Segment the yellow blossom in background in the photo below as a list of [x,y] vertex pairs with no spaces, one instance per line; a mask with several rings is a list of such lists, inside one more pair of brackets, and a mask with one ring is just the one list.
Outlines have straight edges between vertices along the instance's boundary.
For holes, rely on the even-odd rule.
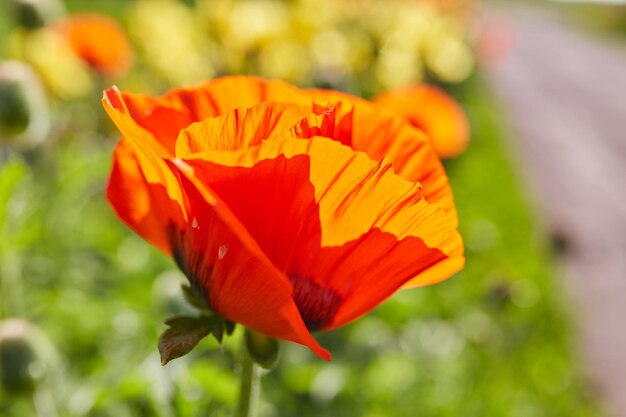
[[438,79],[445,82],[456,83],[463,81],[470,75],[474,67],[474,56],[468,44],[463,39],[462,29],[448,21],[440,20],[432,26],[426,35],[423,46],[423,55],[425,64],[434,75]]
[[[128,34],[138,55],[139,71],[128,77],[148,85],[179,85],[190,84],[222,74],[252,74],[281,79],[300,85],[319,85],[373,94],[379,91],[429,80],[450,83],[463,82],[474,70],[473,40],[470,31],[477,1],[391,0],[199,0],[190,5],[180,0],[139,0],[127,3],[125,12]],[[28,61],[39,73],[49,90],[62,99],[85,97],[94,86],[93,62],[80,58],[81,51],[73,51],[54,29],[54,23],[63,20],[63,14],[57,14],[55,19],[44,20],[40,29],[16,29],[9,40],[11,57]]]
[[300,43],[287,39],[268,42],[262,46],[259,52],[259,68],[261,73],[270,78],[274,78],[281,79],[292,82],[301,82],[310,77],[310,69],[312,66],[312,61],[310,56]]
[[72,50],[68,43],[56,32],[48,28],[44,28],[26,32],[18,29],[13,32],[9,41],[11,55],[15,58],[28,62],[39,74],[47,88],[56,96],[63,99],[72,99],[85,96],[92,90],[93,84],[88,65],[79,58]]
[[289,2],[274,0],[199,0],[197,5],[198,31],[212,39],[217,52],[210,57],[218,73],[239,73],[256,74],[303,84],[342,85],[348,89],[355,85],[371,85],[376,90],[407,85],[430,78],[452,83],[461,82],[471,74],[474,66],[473,52],[471,48],[469,10],[474,10],[475,2],[448,1],[441,4],[429,1],[390,1],[378,0],[350,0],[342,1],[320,0],[296,0]]
[[255,48],[272,39],[288,37],[289,13],[286,3],[269,0],[258,0],[256,1],[246,1],[234,3],[228,15],[228,29],[225,35],[225,43],[234,48],[247,50]]
[[170,0],[141,0],[134,3],[128,10],[128,20],[133,23],[129,27],[130,33],[137,43],[144,54],[148,64],[171,84],[184,84],[197,82],[213,75],[214,71],[207,49],[210,49],[211,41],[203,36],[194,17],[193,11],[181,2]]

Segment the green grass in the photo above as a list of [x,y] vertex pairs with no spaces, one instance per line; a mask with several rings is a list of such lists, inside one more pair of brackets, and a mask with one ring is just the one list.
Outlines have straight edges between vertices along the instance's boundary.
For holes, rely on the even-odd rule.
[[[262,416],[495,416],[600,416],[582,378],[562,289],[555,275],[550,251],[529,210],[520,180],[503,150],[503,116],[483,83],[475,79],[457,92],[472,119],[473,139],[467,154],[447,164],[459,211],[461,232],[466,242],[467,267],[453,279],[431,287],[404,291],[366,317],[338,331],[319,335],[320,341],[333,352],[333,362],[325,363],[303,348],[285,342],[279,367],[263,377]],[[58,360],[50,363],[50,376],[41,386],[39,397],[50,394],[61,416],[229,416],[237,395],[236,360],[239,332],[220,349],[214,341],[204,340],[192,354],[161,369],[155,345],[164,319],[186,308],[176,287],[180,276],[172,263],[126,229],[107,206],[103,193],[116,134],[96,135],[97,124],[82,122],[81,129],[69,129],[54,142],[23,156],[8,157],[0,172],[1,292],[2,317],[24,316],[41,326],[56,347]],[[0,395],[0,415],[20,417],[35,415],[30,396],[11,397]],[[85,115],[99,111],[87,106]]]

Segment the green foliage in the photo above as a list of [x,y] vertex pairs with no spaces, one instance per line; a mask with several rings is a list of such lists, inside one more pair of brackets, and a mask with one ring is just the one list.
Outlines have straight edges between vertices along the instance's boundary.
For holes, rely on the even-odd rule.
[[0,228],[7,224],[7,219],[9,215],[9,202],[11,197],[15,191],[16,188],[27,173],[27,168],[21,161],[12,161],[4,165],[0,173]]

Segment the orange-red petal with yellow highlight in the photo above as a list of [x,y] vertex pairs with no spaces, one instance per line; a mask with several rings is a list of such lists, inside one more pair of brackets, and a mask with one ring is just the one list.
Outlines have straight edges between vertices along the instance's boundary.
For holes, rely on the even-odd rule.
[[234,76],[215,79],[203,84],[190,88],[173,89],[161,97],[152,97],[139,94],[123,93],[123,98],[129,111],[128,115],[136,123],[152,133],[161,143],[173,153],[176,140],[179,132],[193,123],[198,122],[210,117],[215,117],[238,108],[246,108],[267,101],[307,105],[311,106],[311,98],[298,89],[280,81],[267,81],[257,77],[243,76]]
[[[127,139],[122,139],[118,144],[114,152],[112,169],[106,192],[107,197],[119,217],[133,230],[149,242],[165,253],[171,254],[171,250],[168,235],[162,225],[175,221],[169,217],[173,211],[164,211],[163,209],[173,203],[166,195],[164,187],[154,184],[149,184],[144,176],[132,146]],[[174,215],[178,218],[182,217],[182,213]]]
[[105,15],[93,13],[81,13],[53,22],[52,28],[66,38],[70,47],[74,52],[78,56],[97,71],[107,76],[121,76],[129,70],[133,60],[133,53],[129,42],[123,30],[115,20]]
[[420,131],[411,127],[403,118],[352,95],[326,90],[313,90],[303,91],[280,81],[267,81],[260,78],[247,76],[235,76],[215,79],[196,87],[173,90],[161,97],[155,98],[142,95],[124,93],[122,97],[128,109],[127,117],[148,131],[173,154],[178,133],[193,123],[228,112],[237,108],[247,108],[262,102],[272,101],[312,106],[313,111],[331,104],[336,110],[334,128],[300,133],[299,137],[309,137],[319,133],[368,154],[374,161],[386,155],[392,162],[397,173],[406,179],[422,183],[427,200],[447,211],[455,223],[457,218],[453,197],[442,165],[432,148],[427,137]]
[[[388,163],[379,163],[323,137],[309,140],[268,140],[239,154],[232,152],[204,152],[189,162],[202,183],[208,184],[233,212],[274,264],[290,278],[293,286],[293,296],[304,320],[311,329],[327,329],[341,326],[374,308],[414,277],[418,280],[425,276],[430,283],[434,281],[431,270],[438,268],[437,280],[448,278],[462,266],[462,242],[443,211],[427,203],[423,198],[419,187],[393,174]],[[439,266],[450,259],[447,269]]]
[[[407,180],[422,183],[427,201],[444,209],[449,215],[455,226],[458,221],[453,195],[444,168],[423,132],[413,127],[403,118],[364,100],[344,93],[326,90],[309,90],[308,92],[316,102],[325,103],[347,102],[353,106],[349,111],[337,115],[338,123],[344,127],[338,130],[334,138],[358,151],[366,152],[372,159],[377,160],[384,156],[391,160],[396,173]],[[350,124],[341,118],[350,118]]]
[[216,312],[225,317],[269,336],[302,344],[308,347],[323,359],[330,360],[330,355],[309,333],[291,295],[291,289],[287,277],[270,262],[263,251],[223,201],[210,189],[209,185],[199,180],[191,167],[181,160],[174,160],[168,163],[173,170],[178,172],[181,186],[186,197],[187,211],[194,214],[183,228],[172,227],[170,233],[174,258],[195,286],[202,292]]
[[178,180],[167,166],[164,159],[175,156],[165,148],[147,131],[135,123],[132,118],[128,117],[128,110],[118,90],[112,89],[105,92],[102,100],[103,106],[111,119],[120,131],[128,144],[128,148],[134,157],[147,184],[158,186],[160,199],[165,198],[174,201],[174,205],[166,204],[153,206],[153,210],[166,212],[160,214],[163,219],[182,221],[188,220],[183,209],[184,205],[183,197]]
[[201,122],[197,122],[180,131],[176,144],[176,156],[181,157],[194,153],[211,150],[223,151],[240,150],[256,145],[274,134],[286,132],[300,122],[307,119],[311,111],[310,107],[300,105],[270,102],[265,102],[250,108],[239,108],[227,113],[221,117],[209,118]]
[[271,81],[252,76],[233,76],[214,79],[195,88],[174,90],[164,96],[163,99],[192,114],[196,120],[202,120],[206,118],[223,114],[240,107],[251,107],[262,102],[278,102],[310,105],[311,101],[302,91],[284,82],[277,80]]
[[[291,290],[287,277],[277,270],[225,204],[204,184],[197,181],[191,169],[181,161],[169,162],[167,153],[149,133],[123,117],[125,108],[114,91],[103,99],[106,110],[126,138],[120,147],[114,167],[124,172],[112,177],[108,194],[119,215],[136,231],[162,249],[164,235],[174,258],[193,283],[202,289],[214,309],[225,317],[268,335],[306,345],[327,361],[331,357],[308,332],[291,296]],[[147,221],[140,215],[149,204]],[[149,222],[150,229],[142,227]]]
[[[446,214],[423,198],[421,187],[394,174],[388,162],[375,162],[362,153],[358,153],[329,139],[316,137],[309,140],[292,139],[286,140],[268,139],[257,146],[240,152],[224,152],[208,151],[189,156],[189,161],[201,183],[208,184],[233,212],[274,264],[289,277],[294,287],[294,298],[306,323],[312,328],[330,328],[340,326],[372,309],[412,278],[426,276],[429,282],[436,279],[430,271],[438,270],[437,280],[443,280],[453,274],[462,263],[462,242]],[[440,266],[452,258],[458,262],[448,262],[448,270]]]
[[105,92],[102,102],[105,109],[124,137],[116,149],[112,173],[107,190],[107,195],[119,216],[132,228],[143,237],[165,252],[170,253],[166,243],[166,237],[163,229],[157,225],[182,224],[188,220],[184,209],[184,201],[178,180],[166,163],[164,159],[173,156],[150,134],[126,116],[128,111],[116,88]]
[[421,129],[428,135],[435,150],[440,157],[446,159],[453,158],[459,155],[466,149],[469,139],[469,126],[467,118],[461,106],[445,92],[439,88],[425,84],[383,92],[374,98],[374,102],[407,118],[411,124]]
[[[140,95],[124,94],[124,98],[135,121],[157,135],[163,134],[166,138],[160,141],[171,148],[178,132],[192,123],[222,114],[237,108],[246,108],[265,101],[285,102],[311,106],[314,111],[331,104],[336,110],[334,129],[325,128],[323,135],[366,153],[373,159],[377,160],[386,155],[393,163],[394,169],[403,178],[423,184],[427,200],[442,207],[457,222],[456,208],[444,168],[424,133],[411,127],[403,118],[362,99],[348,94],[327,90],[299,90],[281,81],[266,81],[256,77],[236,76],[216,79],[195,88],[173,90],[164,96],[155,99]],[[321,133],[311,131],[298,137],[305,137]]]
[[[341,326],[372,309],[403,286],[431,283],[447,278],[463,265],[462,242],[456,231],[456,220],[425,198],[421,185],[403,179],[394,173],[390,163],[384,160],[376,161],[337,142],[353,142],[353,121],[371,122],[361,110],[357,119],[355,102],[348,100],[328,104],[309,97],[304,100],[305,107],[272,103],[238,111],[192,125],[175,139],[162,136],[157,124],[194,118],[194,106],[142,108],[142,100],[128,99],[115,90],[109,90],[102,102],[128,143],[121,146],[120,157],[132,161],[119,168],[130,172],[129,187],[119,181],[119,191],[147,185],[149,199],[153,189],[160,190],[168,198],[150,201],[167,207],[154,207],[161,216],[151,219],[155,228],[161,223],[175,259],[181,268],[202,291],[218,313],[267,335],[304,344],[323,357],[330,358],[328,354],[311,336],[307,329],[328,329]],[[386,134],[391,137],[400,123],[411,132],[419,132],[400,119],[394,117]],[[211,138],[222,133],[239,139],[237,146],[226,146],[222,138]],[[136,114],[153,115],[155,110],[162,111],[163,119],[140,120]],[[308,104],[314,112],[296,122]],[[142,209],[121,218],[141,219]],[[336,141],[313,136],[317,134],[331,135]],[[175,151],[188,160],[171,159]],[[140,192],[138,206],[147,206]],[[393,145],[373,143],[384,148],[393,149]],[[247,123],[236,123],[242,117],[247,117]],[[261,84],[266,95],[269,83]]]

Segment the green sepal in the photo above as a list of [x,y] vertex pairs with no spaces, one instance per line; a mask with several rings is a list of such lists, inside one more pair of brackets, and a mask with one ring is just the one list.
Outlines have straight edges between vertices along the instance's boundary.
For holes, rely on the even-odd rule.
[[222,343],[224,335],[224,323],[225,322],[221,321],[218,326],[217,326],[213,329],[211,333],[220,344]]
[[181,287],[185,300],[192,306],[199,310],[205,312],[214,313],[212,309],[209,306],[207,302],[201,295],[201,294],[188,284],[182,284]]
[[261,333],[256,332],[246,328],[245,337],[245,341],[248,352],[253,361],[265,369],[271,369],[276,365],[279,353],[279,345],[277,340],[269,337]]
[[224,323],[226,333],[228,336],[232,335],[235,329],[236,325],[236,323],[226,319],[225,318]]
[[[191,351],[203,338],[212,333],[223,333],[224,324],[222,319],[216,315],[195,317],[179,316],[168,319],[164,323],[170,327],[164,331],[159,338],[158,347],[161,357],[161,364],[164,365],[172,360],[185,355]],[[217,339],[221,344],[221,338]]]

